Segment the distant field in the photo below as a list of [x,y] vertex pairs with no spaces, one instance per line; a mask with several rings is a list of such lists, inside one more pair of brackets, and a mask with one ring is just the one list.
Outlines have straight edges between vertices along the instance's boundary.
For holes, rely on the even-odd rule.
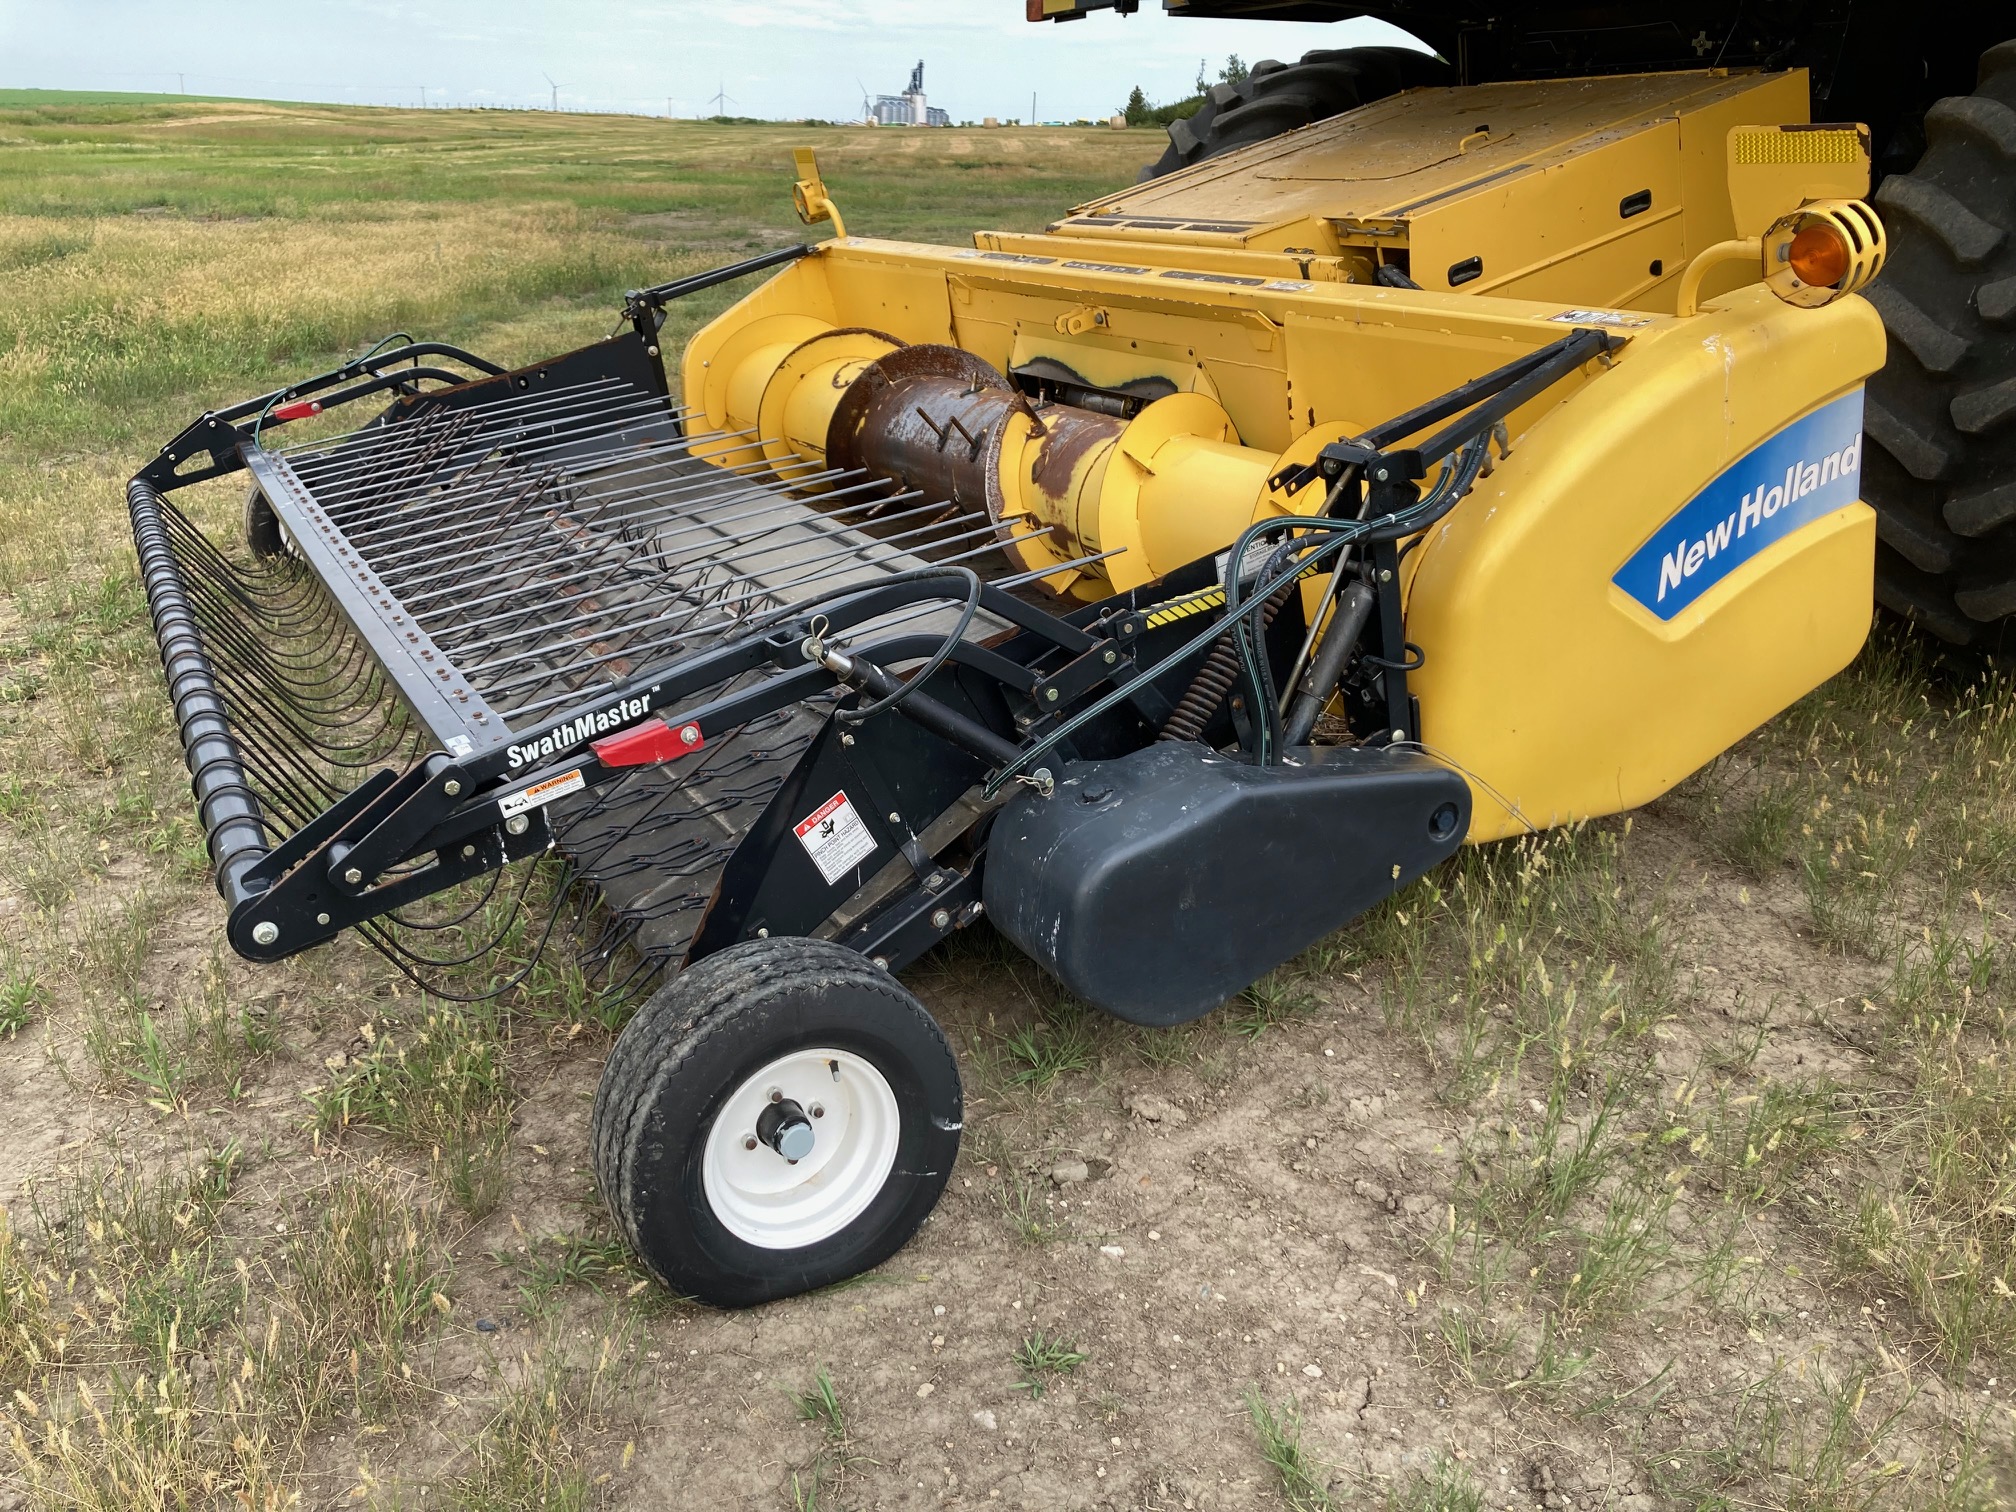
[[114,91],[76,91],[45,89],[0,89],[0,110],[40,110],[79,105],[143,105],[162,104],[184,106],[195,103],[224,103],[245,104],[264,103],[235,97]]
[[[0,91],[0,1508],[763,1508],[791,1512],[957,1507],[1266,1512],[1989,1512],[2016,1489],[2016,703],[2008,679],[1939,665],[1887,632],[1850,671],[1639,815],[1466,854],[1196,1025],[1163,1034],[1116,1024],[1070,999],[980,925],[907,974],[961,1050],[966,1142],[943,1204],[912,1246],[868,1278],[744,1315],[696,1309],[642,1278],[613,1234],[586,1173],[586,1112],[615,1022],[555,972],[497,1004],[426,999],[354,941],[257,971],[228,954],[133,554],[122,489],[139,462],[196,416],[405,330],[516,363],[607,335],[623,291],[809,236],[790,213],[791,147],[813,144],[853,232],[958,243],[975,227],[1029,228],[1134,177],[1162,137],[1097,129],[878,131]],[[230,550],[241,529],[240,479],[175,495]],[[737,293],[724,288],[675,307],[673,343]],[[1580,675],[1573,646],[1535,680]]]

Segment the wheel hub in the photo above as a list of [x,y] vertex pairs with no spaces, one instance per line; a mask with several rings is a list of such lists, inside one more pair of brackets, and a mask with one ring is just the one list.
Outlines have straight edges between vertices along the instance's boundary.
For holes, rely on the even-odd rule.
[[901,1123],[895,1095],[884,1075],[864,1057],[839,1049],[807,1048],[776,1059],[754,1071],[722,1101],[709,1131],[702,1157],[703,1188],[714,1217],[734,1236],[764,1249],[792,1249],[814,1244],[842,1230],[868,1208],[893,1171]]
[[759,1117],[757,1127],[757,1139],[793,1164],[811,1155],[815,1142],[814,1129],[803,1108],[795,1100],[780,1097],[769,1105]]

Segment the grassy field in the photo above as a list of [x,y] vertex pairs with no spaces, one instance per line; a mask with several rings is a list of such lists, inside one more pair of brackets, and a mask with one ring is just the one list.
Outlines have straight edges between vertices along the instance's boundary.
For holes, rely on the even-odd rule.
[[[0,95],[0,1189],[0,1508],[229,1506],[1350,1508],[1976,1509],[2008,1504],[2016,1359],[2016,697],[2005,680],[1940,664],[1885,630],[1854,669],[1633,819],[1469,853],[1195,1027],[1151,1035],[1090,1016],[984,933],[964,936],[909,977],[961,1046],[970,1099],[965,1153],[940,1211],[906,1253],[863,1282],[741,1316],[683,1306],[640,1279],[613,1238],[584,1170],[586,1110],[613,1027],[564,994],[530,991],[481,1008],[426,1000],[352,944],[256,972],[226,953],[124,524],[123,479],[194,415],[403,329],[523,360],[607,333],[620,291],[791,240],[789,147],[811,141],[855,230],[955,242],[974,226],[1028,227],[1132,175],[1159,147],[1147,132],[780,130],[542,114],[412,113],[193,101],[34,104]],[[226,531],[237,496],[220,484],[197,507]]]

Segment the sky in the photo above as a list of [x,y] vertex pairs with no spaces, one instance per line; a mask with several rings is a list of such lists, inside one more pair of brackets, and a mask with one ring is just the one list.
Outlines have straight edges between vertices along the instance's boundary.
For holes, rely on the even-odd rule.
[[170,92],[364,104],[548,107],[694,116],[719,112],[779,119],[858,119],[864,94],[899,93],[922,58],[928,99],[958,120],[1028,116],[1033,92],[1039,120],[1103,117],[1120,106],[1136,83],[1156,102],[1188,95],[1203,58],[1214,78],[1226,55],[1289,60],[1310,49],[1410,40],[1377,21],[1306,24],[1175,19],[1150,0],[1131,18],[1102,13],[1062,25],[1026,23],[1021,0],[315,0],[280,4],[227,0],[0,0],[0,87]]

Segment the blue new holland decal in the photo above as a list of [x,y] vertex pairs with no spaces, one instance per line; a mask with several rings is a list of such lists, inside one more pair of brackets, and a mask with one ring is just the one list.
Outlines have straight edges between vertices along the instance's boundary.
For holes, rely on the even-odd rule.
[[1664,621],[1671,619],[1730,572],[1778,540],[1859,499],[1863,394],[1859,387],[1770,437],[1729,467],[1669,519],[1615,574],[1614,583]]

